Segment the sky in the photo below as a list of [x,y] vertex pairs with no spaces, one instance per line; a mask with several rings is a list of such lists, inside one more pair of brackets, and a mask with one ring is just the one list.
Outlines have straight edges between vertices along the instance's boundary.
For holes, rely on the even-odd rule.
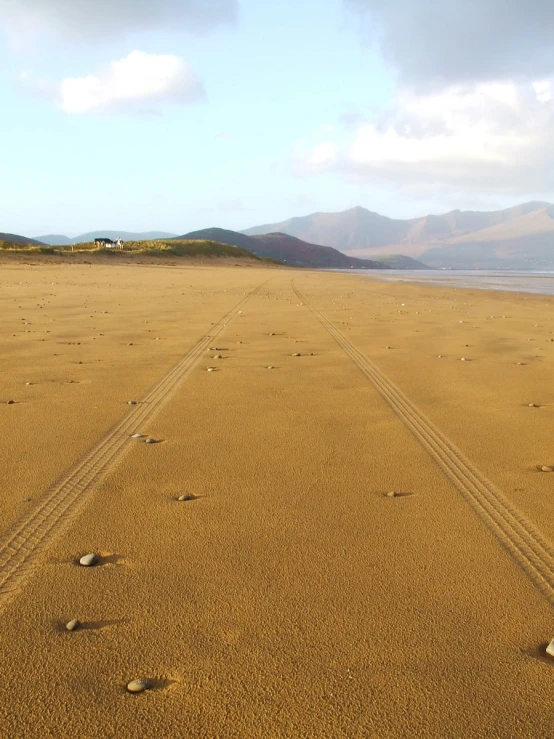
[[96,229],[163,230],[179,234],[213,225],[237,230],[319,211],[339,211],[359,205],[397,219],[461,209],[492,210],[531,200],[554,200],[554,4],[549,0],[302,0],[263,3],[258,0],[37,0],[0,0],[0,231],[35,236],[52,233],[71,236]]

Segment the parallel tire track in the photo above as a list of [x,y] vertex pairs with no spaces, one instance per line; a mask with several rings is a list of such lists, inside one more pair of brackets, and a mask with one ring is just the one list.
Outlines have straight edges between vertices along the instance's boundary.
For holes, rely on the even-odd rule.
[[298,298],[307,306],[345,352],[371,382],[401,420],[412,432],[482,520],[495,535],[550,603],[554,607],[554,551],[551,545],[524,515],[515,508],[491,482],[468,460],[459,449],[436,428],[428,418],[411,403],[391,381],[376,368],[374,364],[357,349],[295,286],[293,281],[292,286]]
[[75,463],[64,476],[43,495],[39,506],[14,524],[10,530],[0,539],[0,608],[18,592],[33,570],[41,554],[66,525],[79,513],[93,488],[104,479],[131,444],[130,435],[151,420],[175,391],[180,382],[188,375],[209,346],[227,324],[238,312],[262,287],[265,282],[246,296],[232,309],[201,339],[183,357],[150,391],[143,400]]

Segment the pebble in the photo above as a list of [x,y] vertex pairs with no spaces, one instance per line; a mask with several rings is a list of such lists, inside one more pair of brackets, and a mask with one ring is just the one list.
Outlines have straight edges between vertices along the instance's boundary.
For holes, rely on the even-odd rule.
[[32,499],[28,497],[26,498],[25,498],[23,502],[27,503],[31,502]]
[[541,471],[546,472],[554,472],[554,466],[550,465],[545,465],[541,467]]
[[28,386],[33,385],[31,384],[33,383],[29,382],[24,383]]
[[154,438],[150,437],[148,437],[145,441],[146,444],[155,444],[156,442],[156,440]]
[[10,405],[10,404],[14,404],[14,400],[11,399],[7,401],[7,404]]
[[392,498],[397,496],[397,493],[395,491],[391,491],[386,494],[386,497]]
[[213,372],[215,368],[211,367],[208,367],[207,370],[209,372]]
[[72,619],[66,624],[65,628],[69,631],[73,631],[77,629],[80,625],[80,622],[76,619]]
[[531,408],[532,407],[536,408],[540,406],[539,405],[534,403],[529,403],[528,406],[529,407]]
[[186,494],[179,496],[177,500],[180,501],[190,501],[195,499],[195,496],[191,494]]
[[79,563],[82,566],[88,567],[93,566],[98,563],[98,555],[95,553],[92,553],[85,555],[80,558]]
[[275,336],[275,333],[274,332],[270,332],[269,336]]
[[463,357],[459,360],[463,362],[464,362],[468,360],[464,357]]
[[214,359],[221,359],[223,358],[221,354],[216,354],[215,356],[214,354]]
[[293,353],[292,355],[293,357],[297,357],[301,356],[300,353]]
[[138,439],[143,437],[143,435],[139,433],[135,433],[137,434],[133,434],[131,438]]
[[133,343],[131,342],[127,344],[129,346],[133,346]]
[[131,405],[135,405],[138,403],[134,400],[131,400],[127,402],[129,403],[127,404]]
[[148,680],[144,678],[139,678],[141,679],[137,679],[130,681],[127,685],[127,690],[132,693],[138,693],[142,692],[146,690],[151,686]]
[[554,638],[546,648],[546,653],[551,656],[554,657]]
[[272,370],[270,369],[274,369],[274,366],[273,365],[269,365],[268,367],[267,365],[267,369]]

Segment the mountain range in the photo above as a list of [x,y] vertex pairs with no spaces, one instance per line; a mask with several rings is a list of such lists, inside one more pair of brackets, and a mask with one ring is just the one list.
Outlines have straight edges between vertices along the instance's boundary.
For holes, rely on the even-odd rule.
[[411,219],[392,219],[360,207],[334,213],[317,213],[247,229],[243,233],[253,236],[279,231],[307,241],[333,247],[348,255],[364,258],[373,258],[394,253],[400,253],[422,261],[429,266],[439,268],[526,269],[554,269],[554,205],[544,202],[534,201],[503,210],[485,212],[455,210],[442,215],[432,215]]
[[92,242],[96,237],[104,237],[112,239],[120,238],[127,241],[135,241],[171,238],[176,234],[160,231],[139,232],[141,233],[109,230],[98,230],[82,234],[71,238],[64,235],[51,234],[35,237],[40,243],[52,246],[68,246],[72,244]]
[[[214,227],[188,233],[177,238],[181,240],[209,240],[232,245],[245,249],[260,257],[268,257],[285,263],[290,266],[301,267],[347,269],[353,268],[360,269],[381,269],[391,266],[387,259],[381,258],[376,260],[362,259],[346,255],[333,248],[309,243],[283,233],[272,233],[261,235],[251,236],[238,232]],[[406,258],[411,268],[425,267],[418,262]],[[394,266],[401,267],[397,261]]]

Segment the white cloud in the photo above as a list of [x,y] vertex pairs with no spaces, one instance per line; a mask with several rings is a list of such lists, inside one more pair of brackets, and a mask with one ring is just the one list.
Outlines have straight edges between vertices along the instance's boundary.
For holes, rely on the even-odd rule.
[[0,22],[19,37],[47,32],[51,32],[95,43],[98,36],[118,36],[134,31],[153,30],[161,28],[203,31],[236,20],[237,0],[0,0]]
[[416,95],[408,89],[400,89],[393,108],[368,120],[360,118],[357,126],[345,121],[342,135],[309,145],[304,142],[296,148],[296,169],[306,173],[335,172],[360,182],[393,183],[404,186],[427,188],[431,186],[476,192],[512,192],[543,191],[554,188],[554,146],[551,141],[554,125],[554,79],[542,79],[529,84],[503,83],[482,83],[469,86],[454,85],[434,93]]
[[148,54],[140,51],[134,51],[126,57],[110,63],[92,74],[77,78],[67,78],[54,85],[38,80],[34,81],[27,76],[26,82],[43,94],[48,88],[50,95],[64,111],[71,114],[129,112],[150,112],[161,104],[184,104],[202,100],[205,96],[204,87],[183,59],[177,56]]

